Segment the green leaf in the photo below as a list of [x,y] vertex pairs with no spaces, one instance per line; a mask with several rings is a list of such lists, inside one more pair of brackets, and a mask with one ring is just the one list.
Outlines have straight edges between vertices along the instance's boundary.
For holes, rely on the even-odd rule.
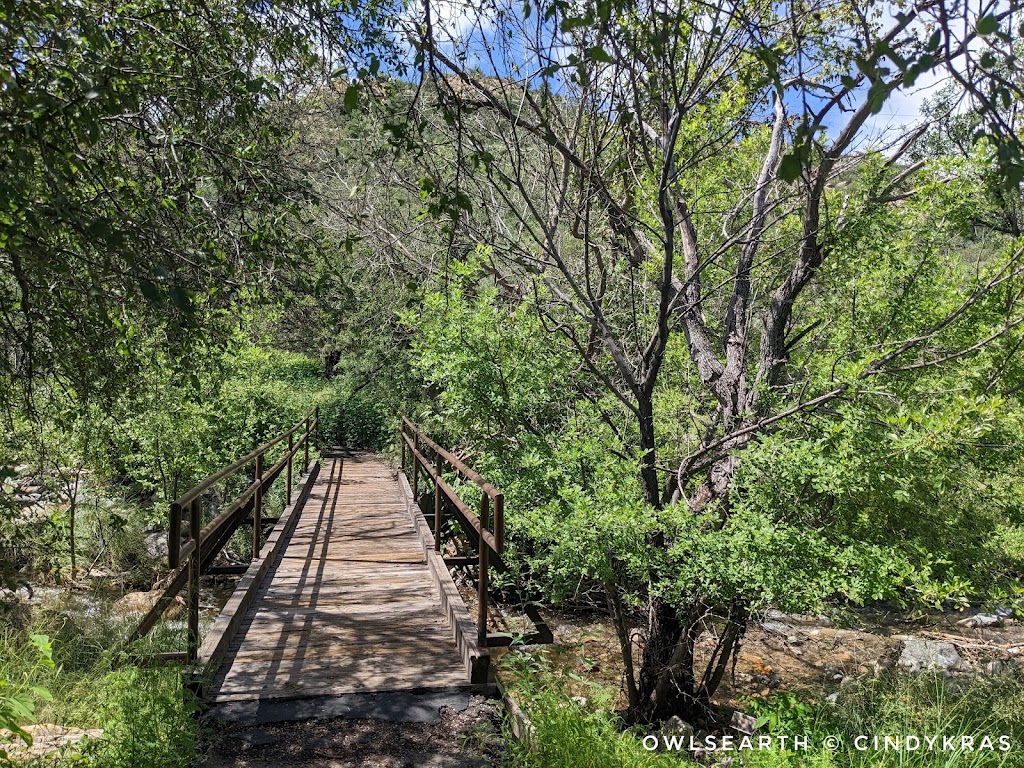
[[160,292],[157,286],[150,280],[143,280],[140,284],[140,288],[141,292],[146,299],[152,302],[158,302],[161,298]]
[[570,32],[576,29],[588,27],[591,21],[584,17],[567,17],[562,21],[561,28],[562,32]]
[[783,156],[780,162],[777,175],[779,179],[790,182],[794,181],[800,177],[803,170],[803,162],[796,152],[792,152]]
[[187,313],[193,313],[195,308],[193,304],[191,292],[187,289],[181,286],[172,286],[168,293],[174,305],[179,309]]
[[607,50],[599,46],[592,46],[594,47],[587,48],[585,52],[586,57],[594,61],[610,64],[614,63],[614,60]]
[[359,90],[357,85],[351,84],[346,88],[344,96],[344,107],[347,112],[351,112],[357,109],[359,97]]
[[978,19],[976,26],[977,32],[982,35],[990,35],[998,31],[998,19],[993,15],[987,15]]

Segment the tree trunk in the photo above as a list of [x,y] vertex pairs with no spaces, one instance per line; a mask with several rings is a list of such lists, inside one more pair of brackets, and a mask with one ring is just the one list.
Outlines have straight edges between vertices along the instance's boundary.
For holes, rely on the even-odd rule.
[[70,555],[71,581],[74,582],[77,577],[77,554],[76,531],[76,498],[73,496],[70,503],[69,510],[69,541]]
[[607,580],[604,584],[608,608],[613,620],[616,630],[623,662],[625,683],[628,705],[626,718],[631,719],[635,717],[640,706],[640,700],[637,688],[632,653],[632,647],[627,620],[621,604],[618,587],[613,581]]
[[[737,654],[747,627],[748,612],[745,601],[736,598],[728,605],[710,606],[699,601],[678,612],[660,600],[652,600],[642,665],[639,676],[638,706],[625,717],[629,723],[657,723],[676,715],[695,727],[712,726],[716,723],[717,712],[711,701]],[[718,639],[706,658],[697,659],[696,644],[703,634],[713,631]]]
[[656,509],[661,507],[660,485],[658,479],[656,463],[655,425],[652,398],[648,393],[638,399],[639,428],[640,436],[641,460],[640,472],[645,500]]
[[[658,700],[657,689],[663,673],[672,661],[679,643],[683,628],[674,609],[659,598],[652,598],[649,603],[648,622],[642,657],[638,690],[639,706],[636,713],[637,722],[654,722],[661,718],[666,702]],[[663,715],[668,718],[673,712]]]
[[738,465],[738,458],[733,455],[729,455],[713,463],[707,475],[689,501],[690,510],[695,513],[703,512],[711,505],[717,505],[723,523],[728,513],[728,492]]

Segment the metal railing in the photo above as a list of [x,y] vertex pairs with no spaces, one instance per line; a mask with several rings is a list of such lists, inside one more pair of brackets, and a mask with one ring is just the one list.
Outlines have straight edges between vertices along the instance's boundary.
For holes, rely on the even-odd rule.
[[[262,514],[265,500],[274,481],[284,472],[287,486],[286,504],[291,504],[293,481],[293,462],[297,451],[303,450],[303,471],[309,466],[310,443],[318,444],[319,412],[318,406],[291,428],[206,479],[171,503],[168,542],[168,562],[173,570],[170,583],[130,637],[129,642],[142,638],[152,629],[177,594],[188,584],[188,640],[186,653],[161,654],[165,658],[193,662],[197,658],[199,646],[199,580],[202,575],[237,571],[231,568],[217,569],[212,566],[213,561],[242,523],[252,520],[252,560],[258,559],[262,543],[262,529],[264,521]],[[201,497],[216,484],[231,477],[254,462],[255,466],[253,481],[204,526],[202,520]],[[287,439],[288,449],[269,470],[265,469],[266,453]],[[188,532],[183,537],[182,528],[187,509]]]

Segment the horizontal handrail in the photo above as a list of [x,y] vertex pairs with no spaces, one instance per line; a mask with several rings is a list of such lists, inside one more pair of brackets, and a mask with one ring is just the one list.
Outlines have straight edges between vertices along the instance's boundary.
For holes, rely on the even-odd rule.
[[294,426],[225,468],[212,475],[171,503],[171,532],[168,540],[169,566],[176,569],[182,557],[187,557],[180,535],[182,513],[186,505],[191,504],[205,491],[256,459],[261,459],[266,452],[287,438],[292,438],[296,430],[305,425],[306,429],[270,471],[257,477],[239,496],[201,530],[200,544],[206,541],[247,502],[263,488],[268,486],[275,480],[286,463],[290,462],[299,449],[306,445],[319,424],[317,407]]
[[171,503],[183,507],[206,491],[218,482],[224,479],[251,462],[293,434],[301,427],[307,424],[307,420],[313,418],[314,412],[319,409],[314,409],[290,429],[274,438],[233,463],[205,479],[196,486]]
[[[412,458],[411,491],[416,502],[420,467],[425,470],[434,483],[434,551],[441,551],[441,498],[445,498],[456,508],[460,518],[477,534],[477,607],[478,645],[486,648],[490,640],[487,629],[488,564],[492,552],[498,562],[504,547],[504,494],[458,458],[425,435],[411,420],[403,416],[399,432],[402,452],[402,467],[404,472],[407,447]],[[444,463],[480,487],[482,492],[479,514],[475,514],[457,492],[444,478]],[[420,449],[421,442],[435,452],[433,466]],[[493,509],[493,530],[487,525],[489,504]]]
[[476,484],[493,499],[503,494],[455,455],[437,444],[424,433],[407,417],[403,416],[402,421],[416,436],[447,461],[450,465]]
[[[499,541],[499,537],[491,533],[476,514],[472,512],[468,506],[457,493],[443,478],[418,449],[411,438],[403,433],[402,439],[423,468],[445,496],[466,518],[483,541],[497,554],[503,551],[503,541]],[[499,492],[498,497],[503,498]]]
[[[401,431],[404,467],[404,452],[406,445],[413,451],[416,458],[433,480],[437,482],[445,497],[455,505],[465,514],[481,538],[495,554],[500,554],[504,549],[504,494],[449,451],[440,446],[426,435],[408,417],[402,416],[403,427]],[[477,485],[493,505],[493,531],[487,527],[485,520],[473,513],[453,488],[445,482],[439,469],[432,466],[419,450],[417,441],[421,441],[432,449],[437,457],[442,459],[455,470]],[[486,513],[486,502],[481,505],[481,511]],[[411,436],[406,434],[405,427],[412,432]]]
[[[308,468],[310,443],[319,435],[319,407],[315,407],[292,427],[204,480],[171,503],[168,542],[168,560],[174,576],[132,635],[129,641],[143,637],[152,629],[163,612],[178,593],[188,584],[188,650],[184,655],[190,662],[196,659],[199,642],[199,577],[208,571],[215,557],[251,512],[252,518],[252,560],[258,559],[262,540],[262,509],[267,492],[279,475],[287,469],[287,503],[291,503],[294,458],[300,449],[304,450],[304,469]],[[255,479],[203,527],[200,496],[218,483],[254,461]],[[267,452],[286,440],[289,444],[283,455],[268,471],[262,466]],[[189,537],[183,541],[181,531],[184,510],[188,507]],[[302,429],[297,441],[295,434]]]

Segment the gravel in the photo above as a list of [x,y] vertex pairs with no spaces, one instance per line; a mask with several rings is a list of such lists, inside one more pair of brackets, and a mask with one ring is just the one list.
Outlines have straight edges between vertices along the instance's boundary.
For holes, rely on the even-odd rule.
[[502,765],[504,752],[499,715],[494,702],[475,695],[462,711],[441,707],[438,723],[367,719],[336,718],[252,725],[210,722],[205,730],[206,755],[199,768],[278,768],[285,765],[301,768],[474,768]]

